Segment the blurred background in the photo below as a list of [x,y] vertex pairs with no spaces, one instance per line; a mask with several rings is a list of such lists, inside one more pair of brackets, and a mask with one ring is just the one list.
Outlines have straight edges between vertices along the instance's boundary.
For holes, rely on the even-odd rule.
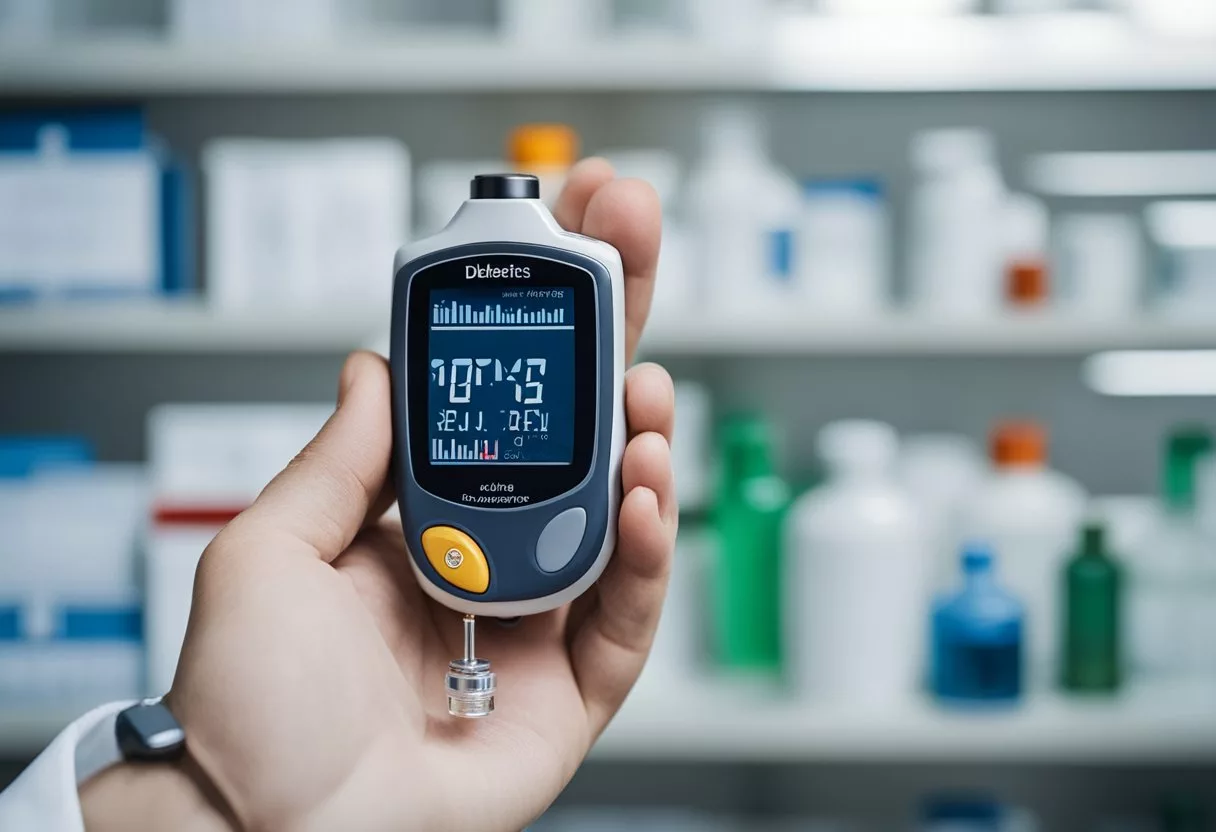
[[7,783],[62,726],[93,703],[166,689],[185,627],[193,568],[204,546],[326,419],[344,353],[360,346],[386,349],[392,252],[405,240],[440,229],[462,202],[471,174],[506,168],[538,173],[551,200],[574,159],[595,152],[658,188],[666,216],[658,294],[640,357],[664,363],[678,382],[676,462],[683,518],[671,594],[651,663],[632,698],[538,830],[1211,830],[1216,816],[1216,412],[1216,3],[1211,0],[818,0],[0,0],[0,784]]

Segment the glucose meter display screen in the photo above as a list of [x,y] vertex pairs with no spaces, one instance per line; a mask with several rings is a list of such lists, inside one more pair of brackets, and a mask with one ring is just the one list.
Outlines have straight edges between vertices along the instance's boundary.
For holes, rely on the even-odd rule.
[[483,287],[431,290],[429,298],[429,459],[433,465],[566,465],[572,462],[574,449],[575,359],[574,291],[572,287]]

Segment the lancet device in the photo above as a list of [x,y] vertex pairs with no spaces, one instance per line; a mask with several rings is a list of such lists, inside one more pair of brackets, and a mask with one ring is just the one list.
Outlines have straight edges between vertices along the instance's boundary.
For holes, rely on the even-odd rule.
[[475,176],[469,198],[442,232],[399,249],[394,264],[391,358],[395,480],[406,545],[418,582],[429,597],[464,615],[465,655],[451,663],[446,682],[450,714],[483,717],[494,710],[495,676],[474,651],[474,615],[510,618],[552,610],[580,595],[600,576],[613,550],[620,497],[620,464],[625,442],[623,403],[624,341],[623,272],[619,253],[607,243],[563,230],[540,200],[538,179],[517,173]]

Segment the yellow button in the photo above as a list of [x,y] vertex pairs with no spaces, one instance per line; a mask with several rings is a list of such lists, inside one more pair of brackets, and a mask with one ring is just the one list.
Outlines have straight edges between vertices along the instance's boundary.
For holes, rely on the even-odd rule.
[[453,585],[468,592],[480,594],[488,589],[490,573],[487,559],[478,545],[468,534],[449,526],[432,526],[422,533],[422,546],[429,561],[441,577]]

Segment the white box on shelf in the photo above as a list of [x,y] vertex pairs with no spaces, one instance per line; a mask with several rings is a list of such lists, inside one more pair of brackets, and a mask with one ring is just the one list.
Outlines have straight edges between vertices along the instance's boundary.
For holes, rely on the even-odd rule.
[[48,0],[0,0],[0,43],[17,43],[23,41],[47,38],[51,34],[53,15],[53,6]]
[[218,309],[369,307],[387,302],[391,295],[391,277],[384,266],[409,233],[410,157],[404,144],[389,138],[341,140],[283,141],[221,138],[204,149],[203,164],[206,180],[206,213],[209,231],[207,288],[212,302]]
[[137,574],[137,543],[147,512],[147,484],[142,466],[74,464],[35,471],[15,478],[0,479],[0,516],[5,533],[0,543],[0,701],[5,706],[79,708],[112,699],[136,697],[143,691],[143,647],[140,635],[140,595]]
[[154,498],[153,518],[145,549],[145,633],[149,691],[162,694],[172,682],[189,615],[195,570],[204,549],[222,526],[254,500],[259,492],[313,437],[333,411],[331,405],[295,404],[269,405],[172,404],[155,407],[148,419],[150,472]]
[[150,150],[83,153],[68,151],[68,137],[52,124],[41,130],[37,151],[0,151],[0,292],[15,290],[39,295],[69,292],[106,293],[152,293],[159,288],[162,270],[161,203],[161,172],[158,160]]
[[168,11],[169,29],[174,36],[186,40],[227,40],[234,39],[252,41],[279,40],[317,40],[333,36],[338,17],[338,0],[259,0],[253,3],[246,0],[171,0]]

